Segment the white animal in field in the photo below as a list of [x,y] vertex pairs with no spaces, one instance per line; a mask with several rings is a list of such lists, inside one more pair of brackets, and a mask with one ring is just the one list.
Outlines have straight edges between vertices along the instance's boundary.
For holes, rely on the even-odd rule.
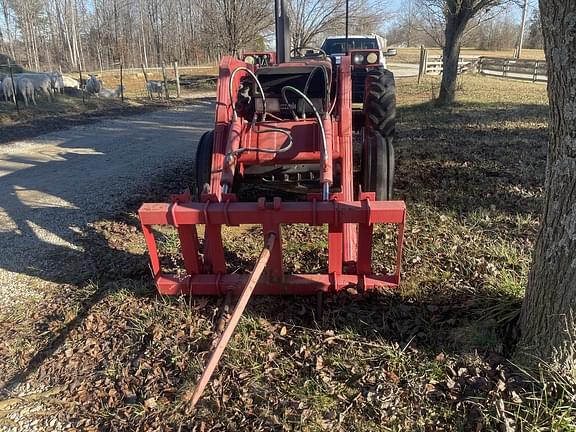
[[51,81],[52,89],[55,92],[61,93],[63,92],[64,84],[63,76],[60,72],[56,71],[52,72],[47,73]]
[[95,75],[90,75],[90,78],[86,81],[85,90],[88,94],[98,94],[102,88],[102,81],[97,79]]
[[163,81],[159,80],[149,80],[146,85],[146,89],[151,99],[154,93],[156,93],[159,99],[160,98],[161,98],[163,93],[165,90],[165,86]]
[[22,78],[26,78],[30,80],[33,85],[35,91],[46,96],[48,101],[52,101],[52,82],[49,74],[43,73],[27,72],[14,75],[15,80],[18,80]]
[[17,90],[24,100],[26,107],[29,103],[29,98],[36,105],[35,97],[34,95],[35,91],[34,90],[34,86],[29,78],[20,78],[17,83]]
[[9,99],[13,101],[15,104],[15,97],[13,84],[11,78],[7,76],[3,79],[1,84],[5,102],[9,102]]
[[116,98],[120,97],[124,90],[124,86],[118,85],[116,89],[114,91],[110,89],[102,88],[98,94],[98,96],[106,98]]

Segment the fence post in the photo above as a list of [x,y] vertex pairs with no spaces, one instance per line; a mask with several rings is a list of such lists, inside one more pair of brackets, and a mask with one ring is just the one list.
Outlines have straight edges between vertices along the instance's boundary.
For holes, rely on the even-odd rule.
[[169,95],[167,82],[167,78],[165,64],[166,63],[162,62],[162,69],[163,79],[165,90],[165,96],[166,100],[169,100]]
[[427,52],[426,48],[422,45],[421,44],[420,51],[419,71],[418,74],[418,85],[421,81],[422,77],[426,74],[427,62]]
[[82,95],[82,99],[84,105],[85,103],[85,93],[82,82],[83,82],[82,73],[80,63],[78,63],[78,68],[80,83],[80,88]]
[[148,91],[148,77],[146,69],[143,63],[141,63],[141,68],[143,72],[145,80],[146,86],[146,92],[148,93],[149,99],[153,99],[152,98],[151,92]]
[[123,65],[124,64],[120,63],[120,87],[121,99],[123,103],[124,101],[124,95],[123,76]]
[[178,66],[178,62],[176,61],[174,61],[174,69],[176,84],[177,98],[180,98],[181,94],[180,83],[179,73]]
[[535,82],[537,81],[538,71],[539,61],[536,60],[534,65],[533,82]]
[[20,116],[20,110],[17,96],[15,83],[13,75],[13,69],[10,60],[8,60],[8,64],[11,81],[13,93],[13,98],[15,103],[18,116]]

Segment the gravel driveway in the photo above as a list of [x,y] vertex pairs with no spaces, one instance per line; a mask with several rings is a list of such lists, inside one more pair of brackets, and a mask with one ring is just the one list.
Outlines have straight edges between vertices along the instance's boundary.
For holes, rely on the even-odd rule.
[[[33,139],[0,146],[0,313],[6,312],[17,304],[42,297],[50,289],[82,282],[84,266],[91,265],[82,255],[81,238],[89,223],[122,207],[122,203],[138,185],[143,184],[149,176],[194,154],[196,144],[202,133],[212,126],[214,115],[213,101],[200,101],[173,109],[102,121],[40,136]],[[68,265],[75,257],[79,263],[77,272],[71,272]]]

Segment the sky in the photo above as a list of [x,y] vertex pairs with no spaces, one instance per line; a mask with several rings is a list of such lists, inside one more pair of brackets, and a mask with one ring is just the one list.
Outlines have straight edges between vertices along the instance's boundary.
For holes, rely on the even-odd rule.
[[[407,1],[405,0],[388,0],[389,5],[390,3],[390,8],[395,11],[396,11],[402,8],[402,5]],[[520,7],[516,6],[512,6],[512,11],[515,17],[519,20],[521,19],[521,15],[522,11]],[[529,16],[537,2],[533,0],[529,0]]]

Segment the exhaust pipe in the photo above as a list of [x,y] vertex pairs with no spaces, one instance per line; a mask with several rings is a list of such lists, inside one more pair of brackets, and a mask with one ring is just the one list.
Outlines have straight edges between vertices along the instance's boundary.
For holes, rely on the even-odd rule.
[[290,49],[291,45],[290,40],[290,28],[289,19],[286,10],[285,0],[275,0],[275,19],[276,41],[276,48],[277,62],[281,63],[290,62]]

